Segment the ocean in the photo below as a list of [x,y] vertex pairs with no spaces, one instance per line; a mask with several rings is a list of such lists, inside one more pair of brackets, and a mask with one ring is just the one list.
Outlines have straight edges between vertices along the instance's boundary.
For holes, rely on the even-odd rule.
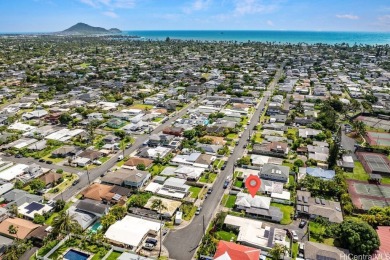
[[124,31],[123,35],[139,36],[145,39],[158,40],[164,40],[168,37],[172,39],[190,40],[209,41],[233,41],[242,42],[253,41],[264,42],[287,43],[306,43],[310,44],[319,43],[329,44],[346,43],[350,45],[359,44],[367,44],[371,45],[380,44],[390,44],[390,32],[383,33],[381,32],[331,32],[309,31],[229,31],[223,30],[219,31],[215,30],[211,31],[179,30],[155,31],[151,30],[149,31]]

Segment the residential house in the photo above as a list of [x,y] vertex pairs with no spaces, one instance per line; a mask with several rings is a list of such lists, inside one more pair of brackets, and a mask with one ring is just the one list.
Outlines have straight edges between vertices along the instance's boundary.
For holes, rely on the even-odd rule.
[[259,260],[260,258],[260,254],[261,250],[234,243],[235,242],[228,242],[222,240],[218,242],[217,249],[214,255],[214,260]]
[[309,128],[300,128],[298,129],[299,133],[299,137],[301,137],[305,139],[308,138],[313,138],[322,132],[323,131]]
[[343,169],[344,171],[353,172],[354,166],[355,168],[354,161],[351,155],[343,155],[341,160],[339,160],[337,161],[337,165]]
[[112,192],[113,186],[104,184],[94,183],[93,183],[81,192],[82,195],[84,199],[87,199],[96,201],[100,201],[106,203],[116,204],[120,201],[126,201],[127,197],[119,194],[117,195],[116,193]]
[[[8,218],[6,219],[0,223],[0,234],[1,234],[7,237],[19,239],[24,239],[34,230],[41,226],[42,225],[35,224],[31,221],[19,218]],[[10,226],[14,226],[17,231],[14,235],[14,233],[10,233],[10,229],[9,228]]]
[[169,135],[178,136],[178,137],[182,136],[183,133],[185,129],[180,127],[166,127],[165,129],[164,127],[163,133]]
[[326,245],[326,244],[309,241],[304,242],[304,259],[311,260],[326,259],[343,260],[348,259],[350,258],[350,254],[348,250],[332,246]]
[[253,146],[252,153],[256,154],[267,155],[285,158],[288,154],[289,150],[288,145],[287,143],[279,142],[271,142],[267,143],[263,142],[262,144],[254,144]]
[[101,202],[95,200],[85,199],[84,200],[80,200],[76,206],[75,206],[77,210],[88,213],[93,214],[99,218],[108,213],[109,209],[109,206],[101,203]]
[[146,158],[134,157],[130,157],[124,164],[124,166],[132,167],[136,168],[139,165],[143,165],[146,167],[144,168],[148,168],[153,164],[153,160],[152,160]]
[[317,218],[315,217],[320,216],[327,219],[331,222],[336,223],[341,223],[343,220],[343,214],[342,214],[340,202],[328,200],[321,198],[311,197],[311,192],[298,190],[297,192],[296,209],[299,215],[308,217],[312,219]]
[[270,164],[266,163],[268,164],[264,164],[260,171],[260,178],[262,179],[274,181],[278,182],[287,183],[289,178],[289,176],[290,168],[286,166]]
[[43,201],[43,197],[37,195],[31,194],[23,190],[15,189],[12,190],[4,194],[2,197],[7,204],[6,208],[9,208],[14,204],[19,207],[20,206],[27,202],[29,203],[34,202],[39,202]]
[[149,172],[145,171],[135,170],[131,170],[123,168],[120,169],[114,172],[110,172],[108,173],[101,179],[103,183],[111,184],[115,185],[122,186],[139,189],[140,188],[145,185],[148,180],[150,179],[151,175]]
[[46,188],[54,187],[62,178],[62,174],[56,173],[51,171],[51,172],[48,173],[44,175],[39,178],[41,180],[45,183]]

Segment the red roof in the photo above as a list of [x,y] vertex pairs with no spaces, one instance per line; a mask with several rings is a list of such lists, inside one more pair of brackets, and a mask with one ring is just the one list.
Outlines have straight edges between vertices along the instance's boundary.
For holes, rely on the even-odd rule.
[[[373,260],[374,258],[375,260],[375,254],[378,254],[378,258],[380,258],[381,256],[381,254],[387,253],[386,254],[390,253],[390,226],[379,226],[377,229],[377,233],[380,240],[380,243],[381,245],[377,251],[375,252]],[[383,259],[383,255],[382,255],[382,257]]]
[[261,250],[237,244],[232,242],[220,241],[217,248],[215,255],[214,254],[214,259],[217,260],[217,258],[227,253],[231,259],[232,260],[257,260],[259,259]]

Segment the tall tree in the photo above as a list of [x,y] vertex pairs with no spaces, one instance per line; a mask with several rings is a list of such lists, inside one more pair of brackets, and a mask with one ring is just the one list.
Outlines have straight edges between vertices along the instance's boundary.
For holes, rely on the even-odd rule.
[[286,254],[284,253],[289,250],[287,249],[288,248],[284,245],[277,243],[276,243],[272,249],[268,252],[268,256],[269,255],[271,259],[276,260],[278,260],[282,258],[281,256]]
[[59,215],[54,218],[52,225],[53,229],[53,233],[58,235],[57,236],[61,234],[68,234],[80,231],[81,227],[77,221],[72,216],[71,217],[67,211],[63,211],[59,213]]
[[156,199],[152,201],[152,203],[151,208],[158,211],[160,219],[160,245],[158,258],[159,257],[161,256],[162,244],[162,229],[163,225],[162,220],[162,211],[167,209],[167,208],[163,203],[161,199]]

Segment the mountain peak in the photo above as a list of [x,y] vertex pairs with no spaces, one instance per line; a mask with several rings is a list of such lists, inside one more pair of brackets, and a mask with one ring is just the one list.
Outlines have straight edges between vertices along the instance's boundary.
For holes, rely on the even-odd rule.
[[85,23],[80,22],[78,23],[63,31],[62,30],[63,33],[74,34],[104,34],[117,33],[121,33],[121,31],[120,30],[116,28],[112,28],[109,30],[106,29],[101,27],[97,27],[91,26]]

